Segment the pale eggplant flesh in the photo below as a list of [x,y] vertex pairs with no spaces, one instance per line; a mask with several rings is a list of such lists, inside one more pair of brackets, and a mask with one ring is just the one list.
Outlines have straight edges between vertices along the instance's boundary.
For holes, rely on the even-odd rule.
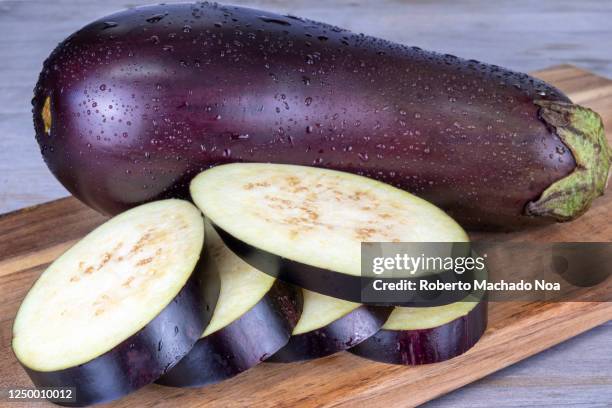
[[212,289],[210,278],[200,282],[195,273],[184,288],[158,316],[138,332],[101,356],[81,365],[61,370],[46,372],[37,371],[23,366],[33,383],[38,387],[61,387],[74,388],[76,401],[55,403],[66,406],[86,406],[115,400],[135,391],[144,386],[152,383],[180,361],[182,356],[190,352],[198,340],[197,334],[209,322],[214,304],[202,304],[202,288]]
[[[467,244],[467,234],[455,221],[435,206],[411,194],[378,181],[349,173],[304,166],[256,163],[235,163],[218,166],[200,173],[191,183],[192,199],[208,218],[229,248],[257,269],[302,288],[351,302],[362,303],[362,288],[370,277],[362,274],[361,256],[362,242],[425,242],[448,243],[444,250],[451,256],[456,243]],[[456,274],[451,269],[437,272],[407,273],[403,277],[408,280],[470,281],[473,273]],[[432,294],[427,291],[421,291],[419,286],[415,294],[417,300],[398,301],[390,305],[420,303]],[[448,296],[437,297],[430,302],[452,303],[465,297],[466,293],[457,292]],[[469,245],[462,245],[462,251],[469,251]]]

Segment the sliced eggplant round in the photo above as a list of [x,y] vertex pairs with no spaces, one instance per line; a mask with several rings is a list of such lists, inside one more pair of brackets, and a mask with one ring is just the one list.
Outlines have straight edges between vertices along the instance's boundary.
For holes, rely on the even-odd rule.
[[352,353],[376,361],[393,364],[410,365],[419,365],[444,361],[462,354],[474,346],[484,333],[487,323],[487,305],[486,296],[480,297],[474,297],[470,294],[471,299],[466,299],[462,301],[442,306],[426,307],[396,307],[385,324],[379,332],[349,350]]
[[249,265],[227,248],[212,226],[207,223],[206,230],[207,268],[217,270],[221,281],[221,289],[218,302],[210,324],[192,350],[180,362],[157,381],[158,384],[180,387],[197,387],[218,382],[236,375],[258,364],[274,354],[288,342],[292,332],[298,321],[302,310],[302,294],[300,290],[259,271]]
[[293,332],[289,342],[268,360],[272,362],[291,362],[318,358],[351,348],[378,332],[389,316],[394,307],[378,307],[359,304],[338,299],[307,290],[303,290],[304,305],[301,317]]
[[[200,173],[191,183],[191,195],[196,204],[212,222],[226,244],[238,255],[259,270],[306,289],[337,298],[360,303],[363,281],[361,274],[361,242],[467,242],[468,238],[464,230],[441,210],[424,200],[379,181],[347,173],[305,166],[259,163],[236,163],[218,166]],[[451,271],[442,271],[435,279],[469,280],[469,274],[458,275]],[[424,276],[417,274],[406,279],[420,279]]]
[[14,323],[12,345],[17,358],[37,387],[75,387],[75,401],[65,404],[79,406],[114,400],[154,381],[189,352],[210,320],[219,294],[219,279],[213,272],[205,271],[199,261],[203,250],[204,228],[202,215],[195,206],[183,200],[164,200],[143,205],[116,216],[93,231],[62,255],[43,272],[22,302]]

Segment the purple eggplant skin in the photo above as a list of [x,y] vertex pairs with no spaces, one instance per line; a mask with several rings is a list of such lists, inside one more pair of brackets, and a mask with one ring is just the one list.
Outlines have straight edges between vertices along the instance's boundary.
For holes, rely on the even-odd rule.
[[467,314],[442,325],[432,328],[417,330],[389,330],[383,329],[363,342],[348,351],[354,354],[375,361],[392,364],[409,365],[420,365],[441,362],[463,354],[475,345],[484,333],[487,325],[487,301],[486,296]]
[[392,312],[393,307],[378,307],[362,305],[349,313],[325,326],[312,331],[292,336],[286,345],[266,361],[286,363],[321,358],[356,346],[378,332]]
[[[371,285],[372,278],[345,274],[306,264],[289,259],[253,246],[240,240],[216,225],[212,224],[224,243],[231,251],[257,270],[296,286],[300,287],[332,297],[357,303],[363,303],[363,288],[367,285]],[[421,307],[440,306],[456,302],[465,298],[470,292],[461,290],[439,292],[416,289],[405,296],[405,300],[371,304],[375,306],[404,306]],[[424,278],[413,278],[407,277],[403,280],[414,280],[418,285],[419,280],[438,281],[443,283],[464,282],[472,282],[474,277],[474,271],[467,271],[462,274],[457,274],[452,269]],[[385,281],[386,277],[379,279]]]
[[604,188],[610,164],[610,152],[598,114],[574,104],[559,90],[533,77],[476,61],[431,52],[349,32],[329,25],[258,10],[205,3],[146,6],[112,14],[86,26],[63,41],[45,62],[33,98],[34,126],[43,157],[56,178],[76,197],[99,212],[114,214],[141,203],[167,197],[188,197],[188,183],[196,174],[212,166],[232,162],[274,162],[324,167],[368,176],[417,194],[447,211],[465,227],[481,229],[511,229],[526,225],[572,220],[584,212]]
[[191,351],[175,366],[155,382],[162,385],[177,387],[199,387],[219,382],[232,377],[262,362],[282,348],[288,341],[302,312],[302,290],[277,280],[268,293],[254,306],[242,316],[227,326],[199,340]]
[[211,319],[218,298],[220,287],[220,279],[216,273],[210,273],[201,268],[201,261],[179,293],[155,318],[139,331],[107,352],[81,365],[57,371],[45,372],[36,371],[24,366],[25,371],[37,387],[75,387],[75,402],[54,402],[59,405],[70,406],[84,406],[112,401],[128,394],[154,381],[178,363],[192,348]]

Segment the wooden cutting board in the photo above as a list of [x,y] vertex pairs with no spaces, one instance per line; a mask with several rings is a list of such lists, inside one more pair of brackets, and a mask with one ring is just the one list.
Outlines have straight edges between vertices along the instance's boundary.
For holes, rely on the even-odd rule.
[[[479,343],[467,353],[447,362],[417,367],[404,367],[371,362],[345,352],[319,360],[284,365],[265,363],[226,382],[200,389],[175,389],[151,385],[113,404],[120,407],[177,406],[307,406],[355,406],[359,404],[408,407],[425,402],[521,360],[591,328],[612,319],[612,303],[579,302],[563,303],[491,303],[488,329]],[[52,260],[105,219],[71,197],[0,216],[0,317],[1,321],[0,388],[32,385],[10,349],[12,322],[20,303],[30,286]],[[490,237],[521,241],[612,241],[612,192],[610,188],[607,196],[599,199],[588,213],[574,222],[509,234],[472,234],[477,238]],[[565,64],[533,74],[559,87],[578,103],[592,108],[603,116],[608,133],[608,140],[612,140],[612,81]],[[604,287],[591,289],[594,296],[600,291],[610,291],[610,284]]]

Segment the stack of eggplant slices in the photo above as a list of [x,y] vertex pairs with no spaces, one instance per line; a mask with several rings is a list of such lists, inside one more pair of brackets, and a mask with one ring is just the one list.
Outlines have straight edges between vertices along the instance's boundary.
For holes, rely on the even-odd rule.
[[119,214],[94,230],[52,263],[30,290],[20,308],[14,323],[13,348],[17,357],[37,387],[75,387],[77,406],[114,400],[152,382],[173,387],[198,387],[228,379],[263,362],[286,363],[324,357],[344,350],[379,362],[410,365],[440,362],[463,353],[475,344],[486,327],[487,309],[484,293],[470,293],[471,299],[432,308],[361,305],[351,289],[361,273],[361,242],[463,242],[468,240],[464,230],[440,209],[417,197],[379,181],[339,171],[292,165],[256,163],[236,163],[217,166],[201,173],[192,180],[190,190],[193,203],[173,198],[144,204]]

